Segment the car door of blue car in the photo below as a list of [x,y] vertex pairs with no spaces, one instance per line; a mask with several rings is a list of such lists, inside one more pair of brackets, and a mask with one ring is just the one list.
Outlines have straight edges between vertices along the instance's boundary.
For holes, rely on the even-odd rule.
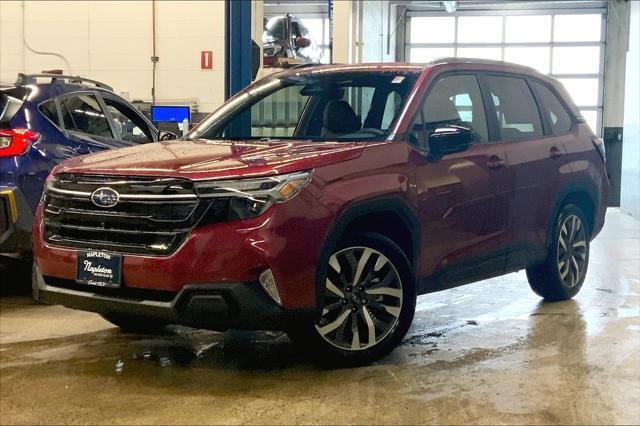
[[122,99],[112,93],[100,92],[98,96],[103,105],[109,120],[115,131],[116,137],[123,141],[132,144],[137,144],[148,143],[158,141],[158,130],[138,111],[133,108]]
[[106,113],[103,104],[93,91],[77,92],[57,98],[61,110],[63,130],[66,136],[71,142],[78,156],[99,151],[132,145],[132,143],[121,139]]

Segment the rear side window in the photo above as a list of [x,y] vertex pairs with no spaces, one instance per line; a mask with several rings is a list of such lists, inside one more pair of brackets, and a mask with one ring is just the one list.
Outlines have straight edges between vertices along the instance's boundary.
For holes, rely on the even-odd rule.
[[96,97],[92,95],[80,95],[62,98],[60,101],[64,126],[66,130],[74,131],[103,137],[114,138],[107,119]]
[[10,122],[23,105],[22,101],[6,93],[0,92],[0,128],[6,128],[10,126]]
[[496,76],[486,76],[487,86],[492,98],[502,139],[507,141],[539,137],[543,135],[543,130],[540,115],[534,98],[525,80],[520,78]]
[[60,127],[59,119],[56,106],[54,101],[50,100],[40,105],[39,109],[40,109],[41,113],[57,126]]
[[546,115],[554,135],[560,135],[569,132],[572,124],[571,118],[562,104],[554,93],[548,87],[536,82],[531,82],[532,86],[540,98],[544,110],[542,114]]

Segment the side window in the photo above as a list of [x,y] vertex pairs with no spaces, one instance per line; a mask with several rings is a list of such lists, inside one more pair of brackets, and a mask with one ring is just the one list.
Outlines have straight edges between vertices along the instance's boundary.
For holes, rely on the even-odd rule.
[[572,120],[565,108],[554,93],[548,87],[536,82],[532,82],[533,87],[541,100],[544,110],[544,114],[546,114],[552,129],[552,133],[555,135],[560,135],[569,132],[572,125]]
[[525,80],[520,78],[496,76],[487,76],[486,79],[488,88],[491,95],[497,116],[498,125],[501,135],[501,139],[506,141],[523,139],[542,136],[543,130],[539,112],[533,96]]
[[59,118],[56,106],[54,100],[50,100],[41,104],[39,108],[42,114],[48,118],[52,122],[57,126],[60,127]]
[[145,143],[152,142],[153,138],[145,121],[136,114],[128,107],[107,97],[103,97],[105,103],[108,111],[112,118],[115,125],[116,130],[119,134],[122,140],[138,143]]
[[474,133],[476,142],[486,142],[488,139],[487,124],[481,95],[477,79],[474,75],[451,75],[437,80],[431,89],[426,99],[421,112],[425,134],[428,135],[436,129],[452,125],[470,128]]
[[80,95],[61,98],[60,101],[64,126],[66,130],[75,131],[92,135],[110,138],[114,137],[109,126],[109,124],[95,96],[91,95]]

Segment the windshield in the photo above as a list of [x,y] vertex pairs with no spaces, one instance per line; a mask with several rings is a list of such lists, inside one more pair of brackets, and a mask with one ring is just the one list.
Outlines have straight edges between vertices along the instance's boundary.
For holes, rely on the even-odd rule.
[[299,139],[319,141],[364,141],[385,139],[403,107],[407,96],[417,76],[409,72],[364,72],[340,73],[330,72],[274,78],[254,87],[227,103],[208,117],[187,135],[187,139]]

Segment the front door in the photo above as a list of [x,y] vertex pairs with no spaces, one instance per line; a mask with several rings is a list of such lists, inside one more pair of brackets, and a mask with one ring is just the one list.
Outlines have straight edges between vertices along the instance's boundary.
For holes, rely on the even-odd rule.
[[[503,273],[506,259],[505,255],[510,239],[507,217],[502,210],[506,201],[505,184],[504,180],[506,166],[504,149],[501,144],[489,141],[485,110],[476,76],[471,74],[445,76],[436,80],[428,94],[417,125],[414,129],[415,138],[419,140],[422,136],[426,152],[413,155],[416,174],[416,189],[422,240],[420,276],[435,276],[439,278],[437,285],[449,286]],[[428,158],[428,136],[436,129],[447,126],[462,126],[473,130],[476,139],[466,151],[446,155],[439,159]]]

